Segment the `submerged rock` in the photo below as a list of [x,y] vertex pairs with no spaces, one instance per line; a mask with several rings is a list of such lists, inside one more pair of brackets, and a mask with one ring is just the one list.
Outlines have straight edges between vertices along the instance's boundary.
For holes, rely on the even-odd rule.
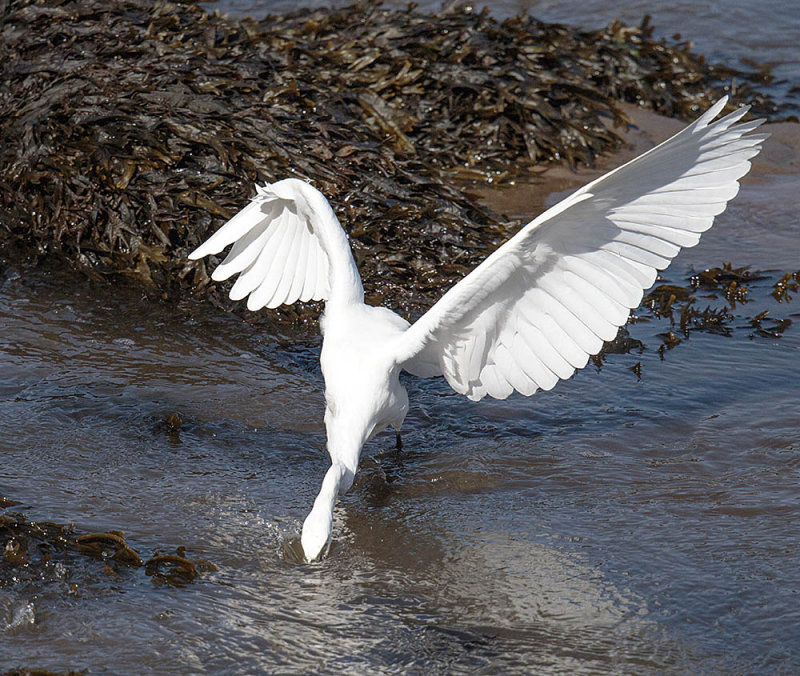
[[[673,116],[692,117],[721,94],[732,71],[708,64],[683,45],[654,40],[647,22],[638,28],[615,23],[601,31],[582,31],[521,16],[499,23],[487,14],[456,5],[432,17],[409,9],[395,12],[365,3],[338,10],[302,11],[257,22],[210,15],[191,3],[108,0],[68,1],[4,0],[0,8],[0,242],[35,252],[35,258],[57,257],[95,277],[131,277],[166,294],[187,290],[210,295],[229,308],[223,289],[210,282],[203,262],[189,263],[185,256],[247,201],[255,183],[296,176],[310,180],[328,196],[349,234],[372,303],[386,300],[409,315],[420,311],[510,234],[503,220],[454,186],[466,180],[505,181],[536,164],[560,161],[585,165],[620,142],[608,123],[626,124],[615,102],[629,100]],[[738,73],[737,97],[755,102],[759,112],[775,112],[770,100],[753,92]],[[291,321],[312,316],[307,309],[292,307],[272,316]]]

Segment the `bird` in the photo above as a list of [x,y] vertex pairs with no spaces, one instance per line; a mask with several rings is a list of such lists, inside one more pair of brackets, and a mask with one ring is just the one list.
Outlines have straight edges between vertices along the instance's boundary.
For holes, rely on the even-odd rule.
[[324,420],[330,464],[299,537],[308,563],[325,557],[331,545],[334,503],[353,483],[363,445],[390,425],[398,434],[410,406],[407,392],[399,377],[402,370],[422,378],[442,376],[453,390],[476,402],[487,396],[502,400],[515,391],[525,396],[549,390],[581,368],[615,336],[648,289],[683,247],[693,247],[739,190],[739,184],[768,134],[754,133],[764,119],[740,122],[750,108],[746,105],[716,120],[727,104],[727,95],[671,138],[578,189],[521,228],[450,289],[412,324],[388,308],[365,304],[361,279],[345,232],[325,196],[306,181],[292,177],[259,186],[249,203],[188,256],[192,261],[216,254],[233,245],[223,262],[212,271],[216,282],[238,275],[228,294],[233,301],[246,298],[249,311],[306,301],[323,301],[320,362],[325,388]]

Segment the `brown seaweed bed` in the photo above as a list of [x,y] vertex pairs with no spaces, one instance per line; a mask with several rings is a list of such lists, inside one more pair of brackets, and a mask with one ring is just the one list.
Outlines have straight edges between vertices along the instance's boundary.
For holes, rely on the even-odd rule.
[[[779,303],[789,303],[800,289],[800,269],[784,274],[774,282],[774,272],[753,270],[749,266],[735,267],[729,262],[718,267],[708,268],[682,282],[672,283],[663,279],[644,296],[642,303],[629,320],[629,324],[643,322],[662,321],[668,324],[667,330],[656,335],[660,342],[655,349],[663,361],[667,352],[690,338],[692,333],[702,332],[731,337],[736,329],[745,331],[749,338],[779,339],[792,324],[791,317],[771,317],[766,309],[754,315],[740,311],[737,316],[737,309],[756,299],[763,301],[768,294]],[[640,340],[631,338],[627,325],[621,327],[616,338],[605,344],[601,352],[592,358],[594,365],[601,368],[608,354],[643,352],[648,346]],[[641,377],[641,362],[631,367],[637,377]],[[735,323],[743,314],[747,322],[744,326]]]
[[[84,591],[113,586],[142,568],[153,584],[182,587],[193,582],[202,575],[216,571],[217,567],[207,560],[188,558],[185,548],[179,547],[174,554],[164,554],[157,551],[143,563],[139,555],[126,541],[123,533],[118,531],[79,534],[73,526],[41,521],[30,521],[21,513],[0,513],[0,588],[9,587],[24,589],[34,597],[45,589],[61,588],[66,597],[81,595]],[[85,672],[72,671],[55,673],[44,669],[20,669],[2,672],[0,676],[52,676],[80,674]],[[0,508],[5,509],[20,503],[0,496]]]
[[[328,196],[350,236],[371,302],[386,302],[407,315],[415,315],[509,235],[509,224],[458,188],[468,181],[503,183],[539,164],[559,162],[586,166],[621,142],[613,127],[627,122],[615,103],[626,100],[683,119],[693,117],[737,78],[736,99],[751,102],[758,114],[776,115],[772,101],[748,85],[770,77],[767,70],[744,73],[708,63],[683,44],[654,40],[646,20],[639,28],[615,23],[600,31],[583,31],[522,16],[502,22],[458,4],[434,16],[385,9],[366,3],[336,10],[306,10],[257,22],[210,15],[191,3],[126,0],[62,1],[4,0],[0,8],[0,245],[36,260],[56,257],[96,278],[131,277],[170,297],[182,291],[206,294],[228,309],[223,287],[210,282],[203,262],[187,263],[186,254],[241,206],[255,183],[296,175],[310,180]],[[291,308],[260,317],[286,324],[312,317],[316,309]]]

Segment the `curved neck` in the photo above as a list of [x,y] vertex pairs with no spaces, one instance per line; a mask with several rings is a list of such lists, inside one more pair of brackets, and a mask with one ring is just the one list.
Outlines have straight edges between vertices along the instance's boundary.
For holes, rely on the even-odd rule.
[[322,509],[332,514],[342,480],[346,473],[345,468],[339,464],[333,464],[325,474],[320,491],[315,500],[312,511]]
[[333,511],[338,494],[342,478],[346,476],[346,470],[342,465],[334,464],[328,470],[323,480],[321,488],[312,508],[303,524],[301,536],[301,542],[304,553],[308,561],[313,561],[324,555],[329,545],[332,532]]

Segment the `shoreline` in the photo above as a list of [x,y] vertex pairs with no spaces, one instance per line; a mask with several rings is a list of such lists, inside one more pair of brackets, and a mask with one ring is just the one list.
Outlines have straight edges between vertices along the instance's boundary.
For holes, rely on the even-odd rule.
[[[468,190],[474,190],[487,207],[509,219],[519,220],[521,225],[531,220],[563,196],[611,170],[633,159],[676,133],[686,126],[684,122],[624,102],[618,106],[633,125],[627,129],[615,129],[623,141],[619,148],[599,158],[595,167],[580,167],[574,170],[562,165],[551,165],[521,178],[515,184],[498,188],[488,185],[468,184]],[[754,160],[752,169],[742,180],[743,185],[761,182],[768,175],[800,173],[800,122],[766,122],[762,129],[770,135],[761,152]]]

